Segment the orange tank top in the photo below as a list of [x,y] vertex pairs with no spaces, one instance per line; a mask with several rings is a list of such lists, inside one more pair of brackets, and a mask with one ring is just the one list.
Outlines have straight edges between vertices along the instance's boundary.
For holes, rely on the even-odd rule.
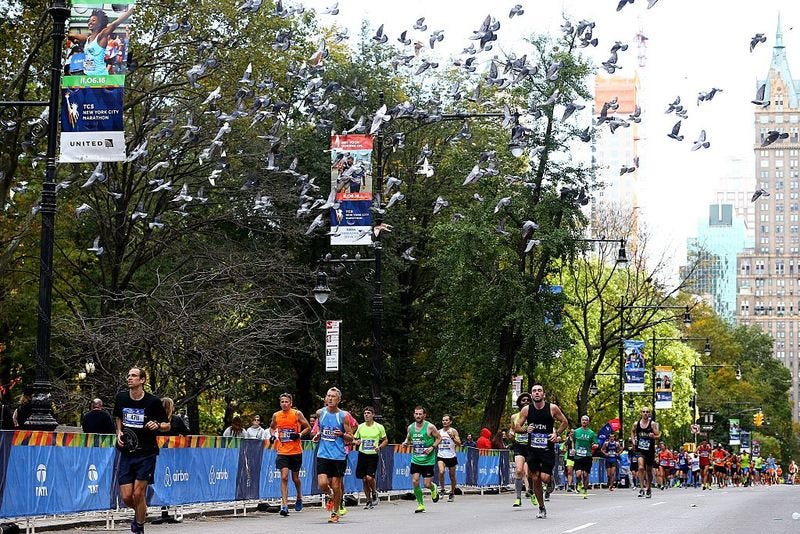
[[280,455],[293,455],[302,454],[302,446],[300,440],[292,440],[289,434],[300,431],[300,424],[295,410],[291,408],[288,412],[278,411],[275,415],[275,419],[277,430],[277,453]]

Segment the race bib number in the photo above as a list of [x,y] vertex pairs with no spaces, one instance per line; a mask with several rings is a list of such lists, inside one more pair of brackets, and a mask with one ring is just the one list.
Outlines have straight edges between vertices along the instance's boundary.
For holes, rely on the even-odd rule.
[[292,441],[290,436],[294,431],[294,429],[288,428],[281,428],[279,432],[279,438],[282,443],[286,443]]
[[425,451],[427,448],[422,440],[414,440],[412,443],[412,453],[417,456],[425,456],[426,452]]
[[322,427],[321,439],[328,441],[335,441],[336,437],[335,432],[339,429],[336,427]]
[[376,446],[375,440],[373,439],[364,439],[361,443],[361,450],[365,452],[370,452],[375,450]]
[[145,410],[142,408],[122,408],[122,418],[123,426],[131,428],[143,428],[145,423]]
[[589,456],[587,447],[578,447],[576,451],[576,456],[580,457],[584,457]]
[[548,448],[548,441],[549,435],[544,433],[531,433],[530,446],[534,448]]
[[638,438],[638,444],[637,446],[639,450],[649,450],[650,446],[651,446],[651,442],[650,438],[643,437],[639,437],[641,438]]

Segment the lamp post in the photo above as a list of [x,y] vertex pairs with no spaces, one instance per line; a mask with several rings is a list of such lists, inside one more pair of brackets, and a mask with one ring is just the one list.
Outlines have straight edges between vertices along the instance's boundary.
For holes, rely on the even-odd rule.
[[[375,410],[375,418],[379,421],[382,417],[381,401],[382,395],[383,354],[382,331],[383,306],[382,287],[382,251],[381,232],[373,233],[373,258],[361,258],[346,260],[323,259],[320,263],[341,263],[370,262],[374,264],[373,291],[371,306],[372,324],[372,339],[373,343],[371,388],[372,404]],[[382,191],[385,165],[388,159],[383,152],[387,149],[395,150],[395,145],[384,146],[385,128],[381,127],[376,133],[374,141],[376,164],[372,187],[373,201],[378,208],[382,208]],[[436,123],[477,118],[503,119],[506,115],[501,112],[471,113],[462,112],[439,115],[436,120],[419,122],[411,131]],[[327,285],[327,273],[318,272],[317,285],[314,290],[315,299],[323,304],[331,293]],[[382,209],[376,209],[374,213],[374,226],[379,228],[383,223]],[[382,91],[379,95],[379,108],[385,104],[385,96]],[[509,148],[515,154],[521,145],[510,143]],[[405,119],[414,119],[414,116],[401,116],[392,120]],[[514,119],[515,127],[519,116],[515,114]]]
[[49,379],[49,367],[51,326],[53,251],[56,198],[56,184],[55,180],[57,169],[56,158],[58,127],[63,43],[65,36],[66,22],[71,12],[63,0],[54,0],[48,10],[53,22],[51,35],[52,43],[50,90],[48,101],[0,101],[0,108],[49,107],[48,113],[46,167],[41,200],[40,270],[37,315],[36,376],[32,387],[31,414],[24,424],[26,429],[52,431],[58,424],[52,412],[51,383]]
[[[624,314],[626,310],[638,309],[639,310],[684,310],[683,317],[683,322],[686,327],[690,326],[692,321],[689,306],[665,305],[626,305],[623,297],[618,307],[620,320],[620,360],[618,373],[619,373],[620,386],[618,406],[620,427],[624,429],[624,366],[625,356],[624,352],[625,330],[625,325]],[[652,412],[655,417],[655,409],[653,408]]]
[[653,329],[652,336],[652,364],[651,373],[652,395],[652,410],[653,420],[656,420],[656,408],[657,394],[655,385],[656,383],[656,358],[657,354],[656,345],[656,341],[678,341],[682,342],[689,341],[705,341],[703,352],[706,357],[711,356],[711,346],[709,338],[705,337],[682,337],[656,338],[655,329]]

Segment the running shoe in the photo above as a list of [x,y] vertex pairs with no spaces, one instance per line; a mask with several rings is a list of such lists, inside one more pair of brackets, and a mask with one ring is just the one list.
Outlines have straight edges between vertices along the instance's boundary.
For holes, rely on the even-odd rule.
[[454,502],[454,494],[452,493],[451,492],[448,496],[447,502]]
[[425,507],[423,504],[419,504],[415,510],[415,513],[424,513],[425,511]]
[[433,503],[437,503],[439,500],[440,496],[439,494],[437,485],[433,482],[431,485],[431,498]]
[[288,508],[287,506],[281,506],[280,513],[279,511],[280,516],[285,517],[286,517],[289,515]]
[[582,493],[583,495],[583,499],[588,499],[588,492],[584,487],[584,489]]
[[536,518],[545,519],[546,517],[546,510],[544,507],[540,507],[536,516]]
[[652,498],[652,494],[650,489],[649,488],[646,492],[645,497],[648,498]]
[[521,507],[521,500],[522,499],[518,498],[514,500],[514,504],[511,506],[516,507]]
[[642,489],[640,489],[638,493],[638,497],[640,498],[644,497],[644,490]]
[[346,507],[342,506],[338,511],[337,513],[339,516],[343,516],[347,514],[348,511]]
[[294,508],[296,512],[300,512],[303,508],[304,506],[302,501],[303,500],[298,498],[295,503],[294,506]]
[[374,508],[372,501],[368,501],[367,504],[364,509],[366,510],[370,510]]
[[530,497],[530,499],[532,506],[537,507],[539,506],[538,500],[534,493],[532,493]]
[[339,517],[336,513],[331,513],[331,514],[328,520],[328,523],[338,523],[340,518]]
[[373,492],[372,499],[371,503],[372,501],[373,506],[377,506],[379,503],[379,497],[377,492]]

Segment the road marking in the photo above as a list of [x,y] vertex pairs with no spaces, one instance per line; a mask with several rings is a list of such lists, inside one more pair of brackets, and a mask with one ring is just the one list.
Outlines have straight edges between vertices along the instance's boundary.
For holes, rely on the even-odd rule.
[[653,503],[652,506],[656,506],[664,504],[666,504],[666,501],[659,501],[661,502]]
[[566,530],[561,534],[568,534],[576,532],[583,529],[587,528],[596,524],[596,522],[590,522],[592,523],[587,523],[571,529],[570,530]]

